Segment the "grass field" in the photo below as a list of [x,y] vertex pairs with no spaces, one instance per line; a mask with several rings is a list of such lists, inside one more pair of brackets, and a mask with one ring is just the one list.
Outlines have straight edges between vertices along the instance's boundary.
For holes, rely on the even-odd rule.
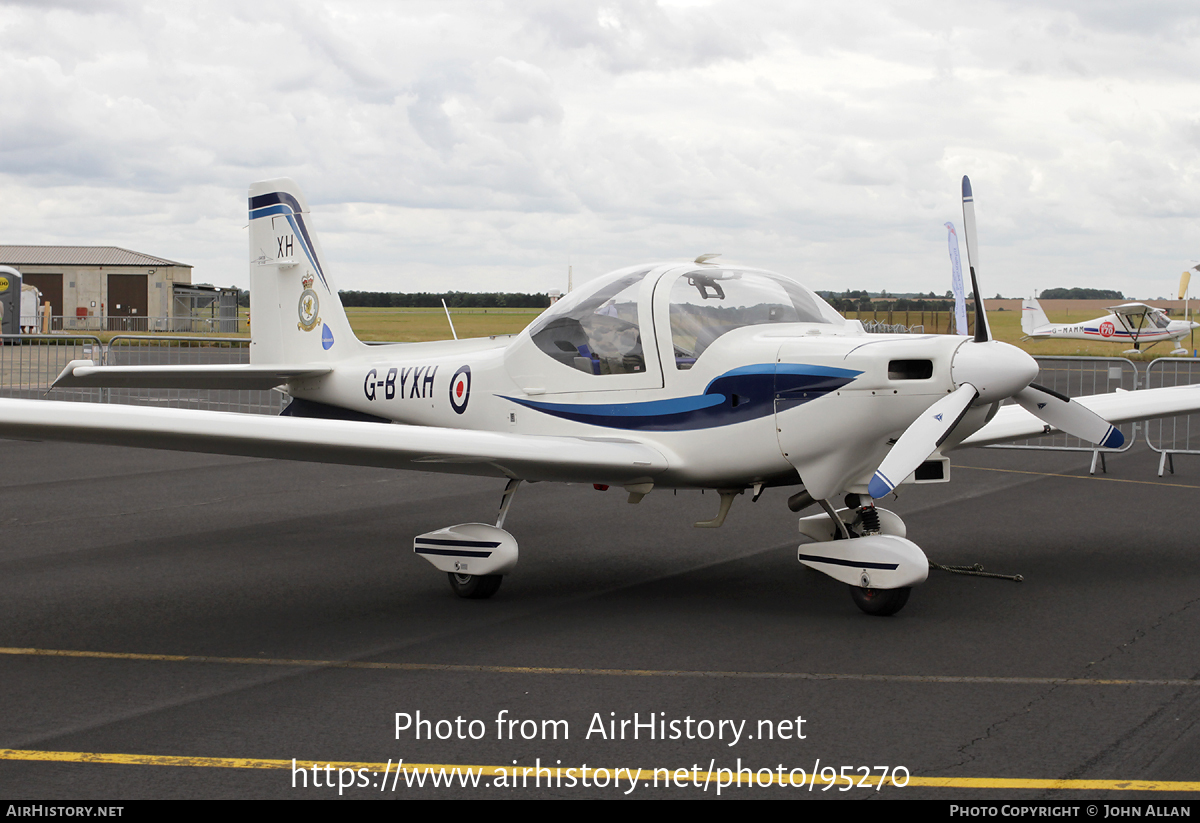
[[[452,337],[444,311],[424,309],[374,308],[347,308],[346,314],[356,336],[365,341],[413,342],[447,339]],[[457,311],[452,308],[451,315],[458,338],[467,338],[513,334],[523,330],[543,309],[474,309]]]
[[[446,339],[451,336],[444,312],[426,309],[387,309],[353,308],[346,311],[356,335],[362,340],[409,342]],[[1076,340],[1021,340],[1020,313],[1015,311],[990,311],[987,316],[996,339],[1011,343],[1035,355],[1094,356],[1121,356],[1126,344]],[[520,331],[541,313],[540,309],[478,309],[452,311],[451,315],[459,338],[514,334]],[[927,332],[946,332],[951,319],[947,312],[893,312],[890,322],[911,325],[923,324]],[[1127,356],[1135,360],[1148,360],[1167,355],[1173,346],[1161,343],[1145,353]],[[889,322],[887,312],[857,314],[850,311],[847,318]],[[1062,312],[1049,312],[1051,322],[1078,321],[1078,312],[1073,318]],[[1185,340],[1183,344],[1190,349],[1199,344]]]
[[[1147,350],[1144,346],[1141,354],[1123,355],[1128,344],[1119,342],[1112,343],[1086,340],[1022,340],[1023,335],[1020,326],[1020,311],[988,311],[989,325],[996,339],[1016,345],[1033,355],[1124,357],[1134,360],[1149,360],[1168,355],[1174,347],[1171,342],[1161,343]],[[854,312],[847,313],[848,319],[860,319],[866,322],[876,319],[882,322],[911,325],[924,324],[927,332],[937,331],[945,333],[950,319],[947,312],[892,312],[890,322],[886,311],[876,313],[864,312],[861,316]],[[1077,311],[1072,315],[1052,311],[1047,313],[1049,321],[1057,323],[1079,322],[1080,318]],[[1185,339],[1181,342],[1190,352],[1200,345],[1200,335],[1194,340]],[[1094,316],[1103,315],[1102,311]]]
[[[412,342],[448,339],[452,336],[444,312],[439,309],[389,308],[348,308],[345,312],[356,335],[363,341]],[[1125,356],[1135,360],[1148,360],[1168,355],[1173,345],[1162,343],[1138,355],[1123,355],[1125,344],[1077,340],[1022,340],[1019,311],[988,311],[989,322],[996,339],[1011,343],[1034,355],[1091,356]],[[541,313],[543,309],[451,309],[451,315],[459,338],[517,334]],[[846,313],[847,318],[912,326],[923,325],[927,333],[946,333],[953,321],[948,312],[881,312]],[[1078,310],[1071,315],[1061,311],[1048,311],[1050,322],[1079,322]],[[1200,339],[1184,340],[1184,346],[1191,351],[1200,345]]]

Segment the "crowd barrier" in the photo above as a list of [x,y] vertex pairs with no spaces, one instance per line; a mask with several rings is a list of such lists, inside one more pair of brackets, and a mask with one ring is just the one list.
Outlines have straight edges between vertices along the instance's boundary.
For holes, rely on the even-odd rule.
[[244,338],[186,337],[170,338],[116,335],[105,345],[97,336],[53,334],[49,335],[0,335],[0,396],[86,402],[118,403],[173,408],[203,409],[277,415],[283,408],[284,394],[273,390],[239,390],[123,389],[104,388],[76,389],[50,388],[70,360],[88,360],[105,365],[148,365],[233,364],[249,362],[249,340]]

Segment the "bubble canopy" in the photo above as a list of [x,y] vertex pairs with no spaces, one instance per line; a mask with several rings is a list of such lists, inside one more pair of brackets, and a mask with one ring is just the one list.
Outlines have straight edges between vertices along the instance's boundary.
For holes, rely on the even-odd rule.
[[645,372],[646,364],[642,344],[639,298],[643,281],[654,268],[644,266],[617,271],[585,283],[552,306],[529,327],[530,335],[539,349],[557,361],[586,373],[599,376]]
[[677,369],[689,369],[717,339],[732,331],[749,326],[783,323],[843,324],[843,318],[815,293],[791,279],[772,272],[738,267],[661,265],[625,268],[583,284],[546,311],[528,329],[533,342],[543,354],[570,368],[596,376],[646,373],[648,353],[642,340],[651,340],[647,288],[659,295],[669,292],[669,322]]
[[678,274],[671,285],[669,316],[677,369],[687,369],[721,336],[744,327],[782,323],[843,324],[843,318],[819,296],[793,280],[771,272],[750,269],[703,267]]

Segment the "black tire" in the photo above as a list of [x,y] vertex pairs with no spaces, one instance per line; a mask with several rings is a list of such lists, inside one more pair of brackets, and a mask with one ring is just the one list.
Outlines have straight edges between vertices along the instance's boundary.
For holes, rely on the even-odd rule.
[[875,616],[890,616],[902,609],[907,602],[911,591],[911,587],[888,589],[865,588],[854,586],[849,586],[853,601],[864,613]]
[[459,597],[469,599],[484,599],[489,598],[497,592],[503,579],[503,575],[464,575],[453,573],[447,573],[451,589]]

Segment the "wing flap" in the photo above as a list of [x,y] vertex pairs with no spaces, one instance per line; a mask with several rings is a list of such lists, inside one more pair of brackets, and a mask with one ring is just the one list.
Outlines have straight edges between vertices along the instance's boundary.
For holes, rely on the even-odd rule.
[[322,375],[333,370],[327,366],[301,366],[291,367],[238,364],[139,366],[100,366],[89,360],[71,360],[53,383],[51,388],[84,388],[103,387],[112,388],[268,390],[292,380]]
[[[1200,385],[1196,385],[1112,393],[1071,398],[1071,403],[1079,403],[1112,424],[1191,413],[1200,410]],[[981,446],[1040,436],[1047,433],[1047,425],[1018,405],[1003,406],[991,421],[978,431],[963,440],[958,447]]]
[[657,449],[633,440],[608,440],[601,442],[572,437],[528,435],[336,420],[249,415],[221,412],[32,400],[0,399],[0,436],[21,439],[56,440],[281,459],[538,480],[620,484],[643,482],[669,468],[667,459]]

